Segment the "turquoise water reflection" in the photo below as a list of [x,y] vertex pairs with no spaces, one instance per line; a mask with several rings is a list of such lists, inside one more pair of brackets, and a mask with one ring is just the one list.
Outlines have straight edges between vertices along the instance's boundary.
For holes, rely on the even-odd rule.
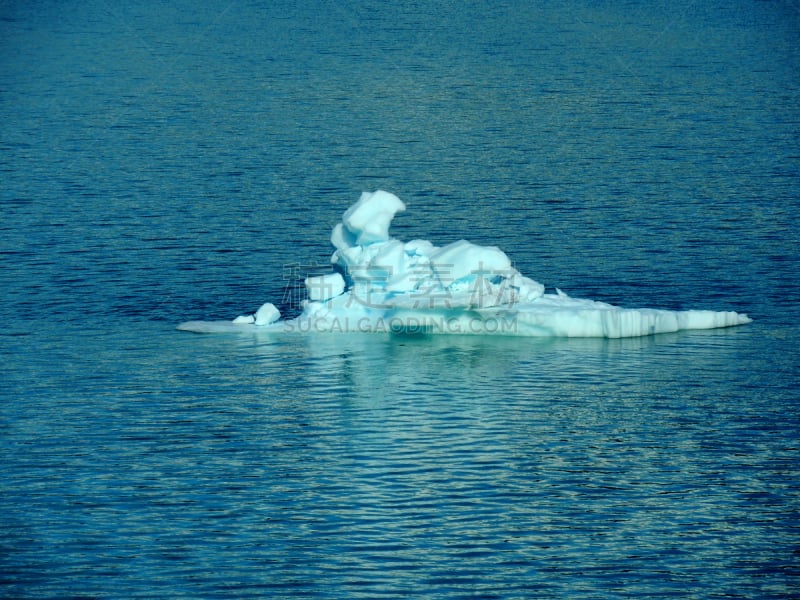
[[[73,593],[177,594],[294,595],[373,597],[377,595],[578,595],[668,592],[762,593],[757,574],[767,572],[780,594],[789,589],[787,558],[797,518],[791,513],[794,420],[784,418],[788,407],[752,393],[763,371],[756,361],[749,373],[735,367],[748,360],[747,329],[676,334],[629,340],[525,340],[500,338],[343,335],[285,336],[197,336],[148,326],[134,334],[118,331],[61,351],[75,367],[40,378],[38,400],[3,407],[8,422],[3,503],[7,544],[18,550],[3,560],[10,587],[43,596]],[[106,350],[91,353],[94,376],[85,378],[86,347]],[[24,504],[26,520],[13,517]]]

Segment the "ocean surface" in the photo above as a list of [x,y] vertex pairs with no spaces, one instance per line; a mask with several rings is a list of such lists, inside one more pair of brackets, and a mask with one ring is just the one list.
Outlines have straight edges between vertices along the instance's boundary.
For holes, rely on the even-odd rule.
[[[544,2],[257,2],[70,2],[5,0],[0,10],[0,598],[787,598],[800,596],[800,141],[800,6],[796,1]],[[180,321],[235,318],[271,300],[288,316],[298,311],[304,274],[329,269],[331,228],[363,190],[395,192],[409,207],[391,226],[399,239],[427,238],[439,246],[463,238],[504,249],[521,272],[553,290],[633,308],[736,310],[755,319],[741,327],[621,340],[533,339],[344,334],[198,335],[175,331]]]

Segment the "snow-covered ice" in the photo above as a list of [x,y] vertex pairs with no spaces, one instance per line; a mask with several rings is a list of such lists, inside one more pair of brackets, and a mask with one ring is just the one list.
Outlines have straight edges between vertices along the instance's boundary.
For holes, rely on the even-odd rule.
[[308,277],[305,281],[308,299],[303,301],[302,312],[297,318],[281,320],[279,310],[271,303],[263,304],[255,314],[239,316],[232,321],[192,321],[178,325],[181,330],[197,332],[252,331],[374,333],[378,332],[620,338],[692,329],[708,329],[749,323],[751,319],[741,313],[704,310],[674,311],[648,308],[628,309],[597,301],[571,298],[559,290],[554,294],[545,294],[543,285],[519,273],[502,250],[493,246],[479,246],[462,239],[439,248],[426,240],[399,241],[390,237],[389,227],[396,213],[405,210],[405,204],[394,194],[379,190],[372,193],[364,192],[358,201],[344,213],[342,221],[333,228],[330,241],[336,249],[331,258],[333,270],[330,274]]

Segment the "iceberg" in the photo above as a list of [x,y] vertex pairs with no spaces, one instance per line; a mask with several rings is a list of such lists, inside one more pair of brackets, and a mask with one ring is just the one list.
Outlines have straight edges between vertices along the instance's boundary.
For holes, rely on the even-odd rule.
[[379,190],[364,193],[333,228],[330,240],[335,249],[331,257],[332,273],[306,277],[307,298],[301,304],[302,312],[294,318],[282,320],[280,310],[272,303],[265,303],[254,314],[238,316],[231,321],[188,321],[177,326],[179,330],[202,333],[223,332],[321,332],[495,335],[548,337],[625,338],[686,330],[728,327],[752,322],[747,315],[731,311],[691,310],[677,311],[648,308],[625,308],[593,300],[572,298],[557,288],[555,293],[546,293],[543,285],[516,270],[508,256],[498,247],[477,245],[462,239],[439,248],[427,240],[400,241],[389,236],[389,227],[395,215],[407,207],[395,194]]

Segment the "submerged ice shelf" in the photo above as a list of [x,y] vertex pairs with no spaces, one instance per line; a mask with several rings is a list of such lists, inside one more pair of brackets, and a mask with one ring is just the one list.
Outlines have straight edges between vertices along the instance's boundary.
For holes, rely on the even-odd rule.
[[331,258],[332,273],[305,279],[308,299],[303,301],[301,314],[297,318],[282,320],[278,309],[271,303],[265,303],[255,314],[239,316],[232,321],[189,321],[178,326],[180,330],[196,332],[264,331],[299,332],[349,332],[370,333],[393,332],[452,334],[622,338],[693,329],[709,329],[749,323],[751,319],[741,313],[704,310],[674,311],[648,308],[628,309],[597,301],[571,298],[559,290],[554,294],[545,294],[543,285],[519,273],[503,251],[493,246],[479,246],[462,239],[440,248],[425,240],[400,241],[389,237],[389,227],[396,213],[405,210],[405,204],[395,195],[379,190],[373,193],[364,192],[357,203],[350,207],[332,231],[331,242],[336,249]]

